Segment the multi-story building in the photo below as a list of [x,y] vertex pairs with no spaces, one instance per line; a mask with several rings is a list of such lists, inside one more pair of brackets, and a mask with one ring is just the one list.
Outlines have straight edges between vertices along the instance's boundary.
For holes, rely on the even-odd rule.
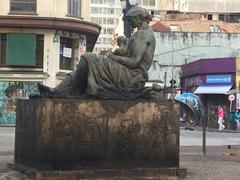
[[159,2],[159,6],[160,10],[171,10],[185,12],[205,13],[206,17],[210,20],[223,20],[225,21],[239,23],[240,17],[239,9],[240,3],[240,1],[232,0],[160,0]]
[[170,10],[179,10],[180,5],[180,1],[182,0],[158,0],[157,3],[158,1],[158,6],[157,6],[159,10],[167,11]]
[[184,13],[175,13],[166,15],[166,20],[157,22],[151,26],[155,34],[156,40],[156,45],[153,62],[154,62],[149,71],[149,80],[162,80],[167,88],[171,86],[170,82],[173,78],[176,82],[176,87],[180,87],[179,80],[181,73],[180,69],[182,65],[188,63],[201,59],[211,58],[212,59],[217,58],[236,57],[240,55],[240,28],[234,24],[218,20],[208,20],[203,18],[201,13],[186,14]]
[[120,1],[108,0],[91,0],[90,7],[90,21],[98,24],[102,27],[100,35],[94,48],[95,52],[100,53],[100,52],[112,49],[112,34],[114,30],[114,29],[118,23],[120,14],[121,14],[122,10],[121,11]]
[[[90,9],[90,21],[99,24],[102,28],[101,33],[95,46],[95,52],[100,53],[100,52],[112,49],[112,47],[113,33],[116,32],[116,28],[121,27],[119,31],[118,29],[118,34],[123,35],[123,31],[122,14],[122,9],[120,4],[120,0],[91,0]],[[157,1],[155,0],[138,0],[137,2],[136,0],[136,5],[140,6],[149,10],[152,15],[157,15],[161,12],[158,11],[157,5]]]
[[84,18],[88,13],[84,7],[87,6],[87,1],[75,0],[50,0],[1,0],[0,3],[0,92],[1,96],[0,103],[0,123],[14,123],[15,112],[14,111],[15,107],[14,103],[17,98],[27,98],[29,94],[36,90],[36,81],[49,86],[55,86],[63,77],[67,73],[72,71],[77,63],[81,54],[86,51],[91,51],[93,48],[100,32],[100,26],[92,22],[84,21]]

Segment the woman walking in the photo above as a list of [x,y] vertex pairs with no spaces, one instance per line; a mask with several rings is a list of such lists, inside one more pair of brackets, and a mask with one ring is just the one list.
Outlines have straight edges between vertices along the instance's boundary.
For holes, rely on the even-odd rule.
[[219,130],[221,130],[225,129],[225,126],[223,124],[224,119],[223,121],[224,114],[224,110],[219,104],[218,109],[218,122]]

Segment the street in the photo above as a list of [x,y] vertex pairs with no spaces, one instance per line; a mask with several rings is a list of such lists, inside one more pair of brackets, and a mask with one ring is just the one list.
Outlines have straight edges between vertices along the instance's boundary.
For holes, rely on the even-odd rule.
[[[233,145],[240,145],[240,133],[236,133],[218,132],[206,132],[206,145],[209,146]],[[13,127],[0,127],[0,156],[4,151],[4,154],[9,153],[13,154],[14,148],[14,136],[15,128]],[[180,132],[180,146],[202,146],[202,131],[192,131],[181,129]]]
[[[206,132],[206,145],[209,146],[213,146],[230,145],[240,145],[240,133],[236,133],[218,132]],[[181,130],[180,133],[180,146],[202,146],[202,131],[197,131]]]
[[0,156],[2,152],[7,153],[11,153],[14,151],[14,146],[15,132],[15,128],[11,127],[0,127]]

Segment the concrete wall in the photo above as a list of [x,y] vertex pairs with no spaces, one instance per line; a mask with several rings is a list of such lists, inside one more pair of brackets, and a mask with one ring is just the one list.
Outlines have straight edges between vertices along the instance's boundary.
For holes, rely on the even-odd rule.
[[[227,13],[234,12],[239,12],[240,1],[234,0],[180,0],[180,9],[181,11],[196,12],[229,12]],[[185,10],[182,8],[185,7]]]
[[180,0],[170,0],[172,1],[168,0],[158,0],[157,7],[159,10],[179,10]]
[[[167,32],[155,32],[156,42],[156,46],[154,58],[155,64],[154,62],[149,72],[149,79],[152,80],[158,78],[164,82],[164,74],[167,73],[167,85],[169,85],[169,80],[172,79],[172,73],[175,80],[179,80],[179,75],[180,65],[187,63],[192,62],[199,59],[210,58],[214,58],[235,57],[239,55],[240,51],[240,33],[197,33]],[[155,68],[157,63],[159,63],[159,68]],[[173,68],[173,74],[172,71],[172,66]]]

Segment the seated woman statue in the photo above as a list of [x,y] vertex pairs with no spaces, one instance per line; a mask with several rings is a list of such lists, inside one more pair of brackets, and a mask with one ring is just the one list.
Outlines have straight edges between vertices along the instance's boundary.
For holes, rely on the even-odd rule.
[[106,99],[132,99],[145,96],[146,92],[144,87],[145,83],[148,79],[148,75],[147,73],[152,63],[153,59],[156,41],[152,30],[148,24],[152,18],[147,10],[140,7],[134,6],[127,13],[125,17],[127,21],[132,28],[137,28],[137,31],[129,38],[128,45],[128,50],[126,56],[119,56],[112,53],[107,56],[102,56],[87,52],[82,55],[76,70],[58,85],[54,88],[50,88],[39,84],[39,91],[42,96],[53,96],[84,95],[88,97],[94,97]]

